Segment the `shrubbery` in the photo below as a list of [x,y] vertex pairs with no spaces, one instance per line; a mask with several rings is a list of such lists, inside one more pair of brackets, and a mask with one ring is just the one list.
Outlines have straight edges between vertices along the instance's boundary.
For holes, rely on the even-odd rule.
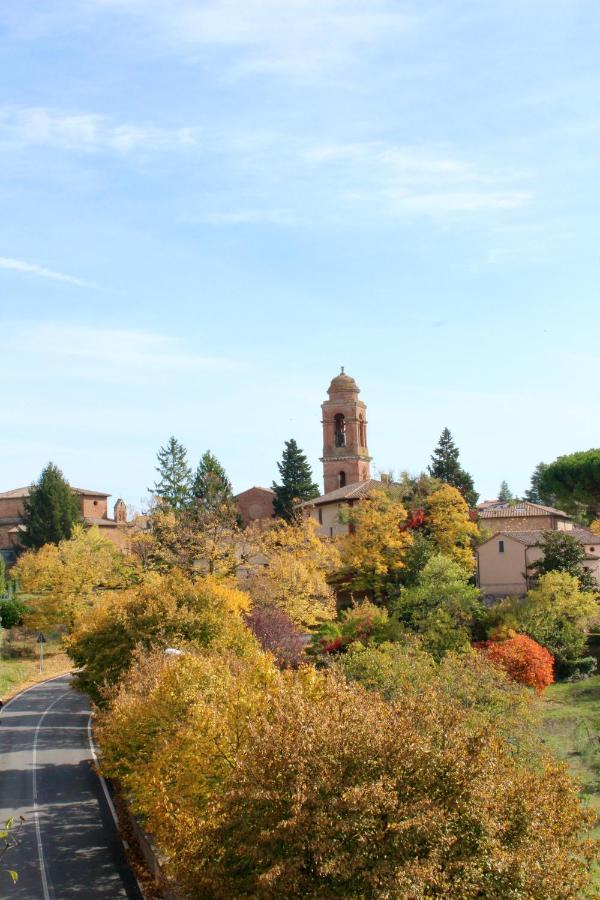
[[535,641],[525,635],[515,634],[503,640],[492,640],[476,643],[475,647],[483,652],[491,663],[501,668],[517,682],[534,688],[540,693],[554,681],[553,672],[554,661],[552,655],[543,647]]
[[594,816],[583,810],[565,768],[540,755],[532,766],[512,751],[490,720],[468,715],[464,703],[433,680],[390,700],[330,673],[317,674],[313,668],[280,674],[265,657],[252,661],[215,654],[205,657],[140,660],[113,696],[100,730],[105,773],[121,778],[167,857],[169,869],[189,897],[376,897],[421,898],[430,896],[542,898],[549,900],[574,896],[588,883],[586,858],[592,851],[579,838]]

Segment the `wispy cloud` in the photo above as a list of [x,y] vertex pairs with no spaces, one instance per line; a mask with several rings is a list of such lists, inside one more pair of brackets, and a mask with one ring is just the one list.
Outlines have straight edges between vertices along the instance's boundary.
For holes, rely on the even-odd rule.
[[46,374],[62,376],[77,376],[86,380],[105,382],[148,382],[160,379],[166,382],[177,376],[207,373],[236,367],[231,359],[196,352],[187,348],[182,340],[166,335],[144,330],[47,323],[35,324],[25,323],[16,327],[5,346],[5,358],[13,352],[21,359],[29,357],[44,365]]
[[0,269],[7,270],[70,284],[78,287],[95,288],[99,286],[95,283],[87,281],[71,275],[46,268],[37,264],[13,258],[5,257],[0,257]]
[[368,51],[396,41],[415,27],[416,16],[395,0],[260,0],[172,0],[166,5],[163,0],[85,0],[86,7],[102,13],[116,12],[134,17],[150,30],[154,40],[176,52],[191,55],[217,49],[237,52],[229,61],[227,71],[229,75],[269,72],[303,80],[311,79],[342,65],[357,60]]
[[46,107],[5,107],[0,107],[0,144],[9,144],[21,146],[47,146],[65,150],[91,152],[109,151],[118,154],[124,154],[137,150],[159,150],[186,149],[196,145],[197,138],[193,128],[166,129],[157,126],[117,122],[109,117],[93,113],[77,113]]

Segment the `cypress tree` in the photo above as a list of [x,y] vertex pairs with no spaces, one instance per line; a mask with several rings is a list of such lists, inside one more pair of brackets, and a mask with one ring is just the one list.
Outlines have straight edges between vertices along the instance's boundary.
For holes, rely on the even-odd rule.
[[498,499],[501,501],[509,501],[513,499],[513,495],[510,489],[506,480],[502,480],[499,490],[498,495]]
[[206,451],[201,458],[194,477],[192,488],[192,493],[195,500],[206,508],[212,510],[218,509],[222,505],[231,501],[233,496],[231,483],[223,467],[218,460],[210,451]]
[[187,461],[187,450],[172,435],[166,446],[160,448],[157,455],[158,465],[156,469],[159,479],[150,490],[161,499],[163,505],[177,511],[187,507],[191,501],[192,479],[192,473]]
[[298,501],[303,502],[319,496],[319,490],[313,479],[312,471],[305,454],[301,450],[294,439],[286,441],[282,456],[282,461],[277,464],[281,479],[281,484],[273,483],[272,487],[275,494],[274,507],[275,515],[279,516],[290,522],[295,521],[297,514],[296,505]]
[[461,493],[470,507],[477,505],[478,495],[474,488],[473,478],[461,466],[459,460],[459,451],[454,442],[451,433],[448,428],[444,428],[437,446],[432,454],[431,463],[428,468],[429,474],[443,482],[457,488]]
[[61,540],[70,539],[74,524],[81,521],[81,510],[79,498],[74,494],[70,486],[57,466],[50,462],[42,472],[37,483],[32,485],[24,504],[24,516],[23,523],[26,529],[20,536],[21,545],[29,549],[38,549],[48,543],[58,544]]

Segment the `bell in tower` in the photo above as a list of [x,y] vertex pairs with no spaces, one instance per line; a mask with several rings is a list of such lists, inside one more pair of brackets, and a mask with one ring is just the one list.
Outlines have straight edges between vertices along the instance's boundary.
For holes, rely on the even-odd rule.
[[370,464],[371,458],[368,453],[367,436],[366,406],[358,397],[360,391],[354,379],[347,375],[342,367],[340,374],[332,379],[328,391],[329,399],[322,404],[323,448],[324,492],[328,493],[341,487],[370,479]]

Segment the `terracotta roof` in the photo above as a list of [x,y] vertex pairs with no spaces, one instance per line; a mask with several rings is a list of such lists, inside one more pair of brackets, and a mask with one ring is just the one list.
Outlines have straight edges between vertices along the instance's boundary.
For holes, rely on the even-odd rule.
[[365,481],[349,484],[320,496],[314,499],[300,505],[304,507],[315,506],[347,500],[362,499],[368,496],[374,489],[383,487],[383,483],[375,479],[370,479]]
[[116,521],[112,519],[97,517],[92,517],[86,516],[84,521],[88,524],[93,525],[100,527],[116,527],[117,525]]
[[274,495],[274,491],[270,488],[266,488],[261,486],[253,486],[245,490],[234,496],[234,500],[253,490],[257,490]]
[[[504,537],[512,538],[528,546],[534,546],[542,542],[544,537],[548,532],[548,530],[525,530],[521,531],[501,531],[495,534],[490,540],[492,540],[500,535]],[[566,534],[573,537],[582,544],[597,545],[600,547],[600,536],[594,534],[588,530],[583,528],[574,528],[570,530],[562,530],[552,531],[552,533]]]
[[500,501],[493,504],[482,504],[477,509],[479,519],[523,517],[527,517],[545,515],[553,515],[565,518],[570,518],[567,514],[560,510],[551,507],[524,501],[516,504],[512,504],[507,501]]
[[[29,497],[31,486],[28,486],[0,493],[0,499],[19,498]],[[108,493],[72,487],[73,492],[79,495],[103,497],[107,497],[112,496]]]

